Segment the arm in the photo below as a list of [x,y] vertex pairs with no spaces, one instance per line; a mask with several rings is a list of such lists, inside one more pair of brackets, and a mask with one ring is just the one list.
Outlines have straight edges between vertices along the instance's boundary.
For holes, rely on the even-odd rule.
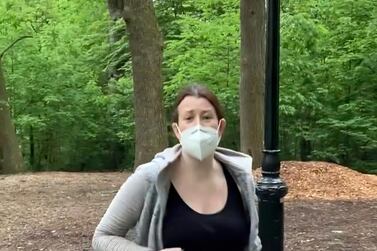
[[144,176],[142,171],[133,173],[121,187],[117,194],[115,196],[105,214],[96,229],[92,241],[92,246],[94,251],[149,251],[152,249],[138,245],[134,242],[125,238],[126,234],[132,227],[136,225],[143,207],[144,199],[148,189],[148,182]]

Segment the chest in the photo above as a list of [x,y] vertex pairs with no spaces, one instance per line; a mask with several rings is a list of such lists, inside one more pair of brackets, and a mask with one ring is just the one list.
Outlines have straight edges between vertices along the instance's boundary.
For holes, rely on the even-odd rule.
[[198,212],[184,202],[173,186],[171,188],[169,193],[163,225],[163,239],[165,248],[172,247],[180,247],[186,250],[243,250],[248,242],[250,227],[246,211],[243,205],[242,198],[237,186],[230,176],[227,176],[227,182],[228,190],[224,205],[219,211],[209,214],[203,214]]
[[222,210],[225,206],[229,193],[227,184],[224,178],[223,181],[211,186],[205,184],[201,185],[197,185],[184,189],[177,189],[173,184],[172,186],[175,191],[172,195],[169,194],[169,196],[175,196],[184,204],[185,204],[194,211],[203,214],[213,214]]

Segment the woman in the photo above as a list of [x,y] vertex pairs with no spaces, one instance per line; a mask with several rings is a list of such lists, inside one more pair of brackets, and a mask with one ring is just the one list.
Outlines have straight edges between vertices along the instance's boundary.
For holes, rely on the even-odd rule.
[[[173,117],[172,129],[180,143],[157,154],[151,162],[139,166],[135,171],[120,188],[95,231],[92,243],[94,250],[126,250],[203,251],[219,250],[240,251],[246,250],[255,251],[261,248],[257,230],[258,220],[253,180],[251,174],[252,160],[250,156],[224,148],[217,147],[226,125],[217,97],[205,87],[198,85],[191,85],[182,90],[178,96]],[[135,235],[132,241],[124,236],[135,226]]]

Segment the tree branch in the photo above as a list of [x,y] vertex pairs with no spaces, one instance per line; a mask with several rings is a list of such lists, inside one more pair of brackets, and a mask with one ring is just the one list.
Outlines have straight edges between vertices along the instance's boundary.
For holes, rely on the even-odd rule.
[[27,36],[22,36],[17,39],[5,49],[4,49],[0,55],[0,60],[1,60],[6,52],[10,49],[17,43],[22,40],[28,38],[32,38],[32,36],[26,35]]

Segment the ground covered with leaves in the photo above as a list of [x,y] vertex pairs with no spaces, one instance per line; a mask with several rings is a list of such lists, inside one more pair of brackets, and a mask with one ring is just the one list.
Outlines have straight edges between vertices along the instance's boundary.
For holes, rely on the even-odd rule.
[[[44,172],[44,173],[9,175],[0,175],[0,250],[90,250],[90,244],[93,231],[114,195],[120,186],[126,179],[129,174],[116,172],[110,173],[82,173]],[[321,162],[282,162],[282,176],[288,185],[289,192],[285,199],[285,250],[327,250],[331,251],[356,250],[377,250],[377,176],[362,174],[338,165]],[[258,178],[260,174],[258,170],[254,175]]]

